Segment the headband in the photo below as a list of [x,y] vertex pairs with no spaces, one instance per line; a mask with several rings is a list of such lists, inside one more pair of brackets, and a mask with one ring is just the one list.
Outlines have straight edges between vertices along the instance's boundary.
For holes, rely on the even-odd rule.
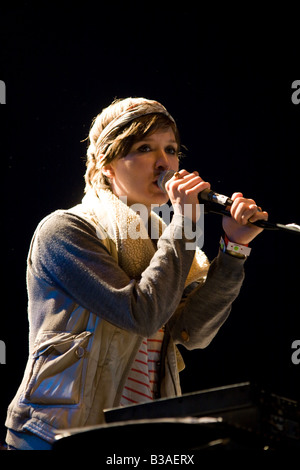
[[156,101],[147,100],[140,103],[134,104],[113,119],[103,130],[100,134],[97,140],[97,147],[106,143],[113,132],[119,130],[130,122],[138,118],[146,115],[160,113],[165,115],[175,124],[176,124],[174,119],[168,112],[165,107]]

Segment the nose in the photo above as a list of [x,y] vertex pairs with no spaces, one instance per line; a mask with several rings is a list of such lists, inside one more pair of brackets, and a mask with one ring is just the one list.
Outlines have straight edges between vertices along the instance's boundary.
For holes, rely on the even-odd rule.
[[170,159],[168,155],[165,151],[164,149],[161,149],[157,151],[155,164],[155,168],[160,170],[163,171],[164,171],[170,168]]

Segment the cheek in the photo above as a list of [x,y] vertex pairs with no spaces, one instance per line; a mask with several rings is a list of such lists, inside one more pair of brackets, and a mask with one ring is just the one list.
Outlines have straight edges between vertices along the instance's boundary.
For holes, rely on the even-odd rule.
[[124,187],[125,185],[127,190],[133,191],[145,185],[145,183],[152,179],[153,173],[153,168],[154,164],[149,155],[145,156],[139,155],[138,157],[134,156],[129,156],[122,159],[118,161],[115,167],[115,172],[116,182],[120,185]]
[[128,161],[126,165],[126,179],[130,182],[135,186],[139,185],[141,184],[151,176],[153,172],[150,162],[143,159],[138,159],[135,161]]
[[135,165],[131,164],[130,162],[126,162],[124,165],[120,165],[115,174],[115,182],[118,187],[128,194],[140,190],[144,180],[143,178],[143,174],[142,170]]

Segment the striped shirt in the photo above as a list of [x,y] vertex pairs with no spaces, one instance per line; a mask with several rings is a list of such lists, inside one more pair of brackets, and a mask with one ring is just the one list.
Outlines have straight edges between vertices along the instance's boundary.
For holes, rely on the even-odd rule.
[[157,396],[159,384],[159,374],[161,355],[161,350],[164,334],[164,326],[155,335],[150,338],[145,338],[142,343],[134,361],[131,369],[126,380],[121,399],[120,406],[124,406],[137,403],[148,402],[154,400]]

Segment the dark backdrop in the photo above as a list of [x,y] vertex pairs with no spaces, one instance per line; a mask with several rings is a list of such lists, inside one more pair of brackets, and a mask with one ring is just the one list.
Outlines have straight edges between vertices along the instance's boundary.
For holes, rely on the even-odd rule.
[[[2,8],[0,39],[1,43],[0,79],[6,82],[7,104],[1,107],[1,150],[4,172],[2,188],[2,269],[1,286],[2,298],[0,339],[6,343],[7,363],[0,366],[0,442],[5,433],[3,424],[7,407],[21,380],[28,353],[27,303],[25,277],[27,251],[34,229],[41,218],[57,208],[69,208],[82,198],[85,163],[86,139],[92,118],[116,97],[141,96],[161,101],[176,119],[187,151],[183,166],[189,170],[197,169],[216,191],[230,195],[235,191],[241,191],[269,211],[271,222],[300,222],[298,194],[300,107],[292,103],[292,82],[299,78],[299,37],[296,14],[273,10],[263,14],[260,10],[207,11],[186,2],[178,7],[153,2],[145,5],[134,2],[95,9],[85,1],[81,6],[63,3],[56,7],[24,2]],[[292,341],[300,339],[299,320],[299,235],[280,232],[265,232],[252,243],[253,250],[246,264],[246,280],[229,319],[207,349],[183,353],[187,366],[181,375],[183,391],[187,392],[249,380],[275,393],[298,400],[300,392],[299,379],[300,366],[292,363]],[[204,249],[211,260],[216,255],[221,232],[221,216],[206,215]]]

